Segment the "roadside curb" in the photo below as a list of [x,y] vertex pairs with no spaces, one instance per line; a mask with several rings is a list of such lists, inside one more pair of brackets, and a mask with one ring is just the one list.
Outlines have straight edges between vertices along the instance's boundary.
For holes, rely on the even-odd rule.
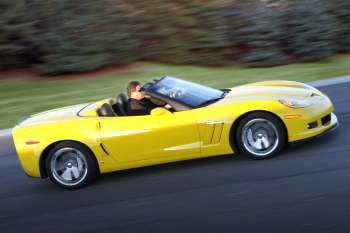
[[12,135],[12,128],[7,129],[1,130],[0,131],[0,137],[7,137]]
[[350,76],[339,76],[341,77],[329,78],[331,79],[326,79],[310,82],[308,84],[315,87],[321,87],[334,85],[339,84],[350,82]]
[[0,130],[0,156],[6,155],[13,154],[15,153],[15,149],[13,144],[12,133],[12,129],[7,129],[3,130]]

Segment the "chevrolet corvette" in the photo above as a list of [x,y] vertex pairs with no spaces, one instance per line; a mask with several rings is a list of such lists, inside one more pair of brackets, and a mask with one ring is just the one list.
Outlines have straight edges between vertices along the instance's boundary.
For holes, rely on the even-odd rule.
[[[95,102],[66,107],[32,115],[18,123],[13,130],[13,137],[19,160],[26,174],[33,177],[48,178],[55,184],[66,189],[73,189],[87,185],[99,174],[139,167],[184,160],[237,153],[244,154],[256,159],[266,159],[278,154],[287,144],[318,136],[337,127],[338,123],[332,103],[328,97],[315,88],[303,83],[288,81],[266,81],[243,85],[231,88],[217,89],[166,76],[141,86],[148,98],[159,107],[154,108],[149,115],[129,116],[126,111],[127,97],[121,92],[116,97]],[[164,108],[165,104],[172,108]]]

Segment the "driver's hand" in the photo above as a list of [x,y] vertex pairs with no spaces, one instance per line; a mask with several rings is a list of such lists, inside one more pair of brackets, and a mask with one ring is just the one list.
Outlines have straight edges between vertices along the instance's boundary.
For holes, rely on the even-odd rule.
[[167,104],[164,106],[166,109],[171,109],[173,107],[171,105]]

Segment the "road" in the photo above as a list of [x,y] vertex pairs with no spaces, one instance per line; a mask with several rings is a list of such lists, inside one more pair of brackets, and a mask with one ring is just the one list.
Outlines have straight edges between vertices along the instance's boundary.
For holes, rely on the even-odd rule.
[[227,233],[236,232],[262,233],[267,232],[318,232],[350,232],[350,176],[350,82],[321,88],[334,102],[340,123],[338,130],[322,137],[304,144],[288,148],[279,156],[268,160],[260,161],[229,155],[212,158],[182,162],[132,170],[103,175],[97,182],[86,188],[74,191],[64,191],[54,186],[47,180],[28,178],[22,171],[14,153],[0,156],[0,233],[15,232],[85,233],[94,232],[162,232],[203,232],[214,233],[223,232]]

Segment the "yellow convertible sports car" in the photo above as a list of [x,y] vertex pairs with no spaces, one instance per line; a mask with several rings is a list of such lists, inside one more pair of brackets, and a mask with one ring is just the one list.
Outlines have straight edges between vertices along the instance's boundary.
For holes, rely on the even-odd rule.
[[[154,108],[150,115],[128,116],[126,112],[126,98],[124,94],[119,94],[116,99],[107,99],[96,102],[61,108],[33,115],[19,123],[13,130],[13,136],[16,149],[22,167],[29,176],[44,178],[48,177],[56,184],[63,188],[72,189],[86,185],[98,174],[138,167],[171,162],[240,152],[257,159],[269,158],[281,151],[287,143],[298,141],[322,134],[338,126],[337,118],[333,112],[334,108],[329,98],[318,90],[306,84],[289,81],[268,81],[249,84],[227,89],[215,89],[171,77],[167,76],[145,84],[142,88],[150,100],[159,107]],[[170,109],[161,107],[167,105]]]

